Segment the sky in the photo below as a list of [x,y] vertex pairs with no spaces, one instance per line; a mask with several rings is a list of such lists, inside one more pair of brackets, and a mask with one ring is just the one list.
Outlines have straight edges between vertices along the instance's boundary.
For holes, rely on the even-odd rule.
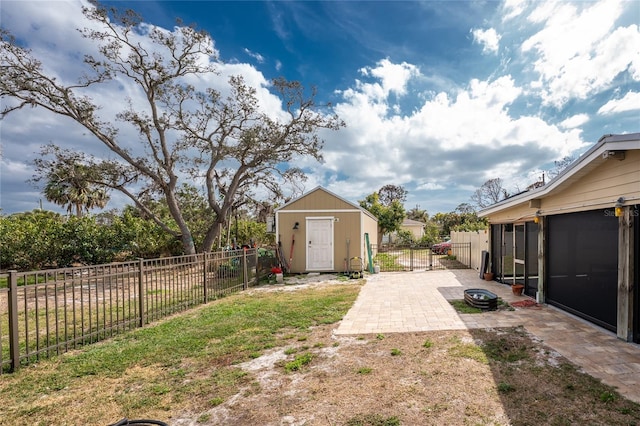
[[[577,158],[604,135],[640,132],[640,1],[426,1],[264,1],[111,1],[102,4],[138,11],[147,23],[172,31],[178,18],[208,32],[219,59],[217,76],[207,80],[207,85],[222,87],[229,75],[241,75],[256,88],[264,109],[282,109],[270,86],[271,79],[281,76],[318,89],[317,102],[330,104],[347,126],[336,132],[322,132],[324,162],[302,158],[297,165],[305,170],[309,179],[301,185],[306,192],[320,185],[354,203],[387,184],[402,185],[408,192],[405,209],[418,207],[432,214],[453,211],[460,203],[470,203],[471,194],[487,180],[498,177],[510,193],[522,191],[567,155]],[[34,107],[13,112],[0,122],[0,206],[2,215],[39,208],[63,212],[62,208],[46,201],[39,188],[28,182],[41,146],[50,143],[103,157],[110,154],[75,123]],[[75,30],[87,25],[80,10],[85,1],[1,1],[0,25],[28,47],[60,81],[75,82],[84,70],[83,55],[96,49]],[[124,105],[123,92],[134,101],[141,94],[121,81],[119,90],[97,89],[87,94],[103,105],[102,114],[114,114]],[[120,208],[128,201],[115,193],[107,208]]]

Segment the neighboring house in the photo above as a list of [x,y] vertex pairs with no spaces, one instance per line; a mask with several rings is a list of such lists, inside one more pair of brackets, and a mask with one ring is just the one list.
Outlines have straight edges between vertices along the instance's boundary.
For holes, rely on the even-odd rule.
[[598,143],[546,185],[517,195],[482,210],[478,216],[488,218],[490,223],[490,267],[498,281],[508,284],[519,283],[524,284],[526,293],[542,302],[558,307],[617,333],[618,338],[628,341],[640,342],[640,134],[604,135]]
[[[425,223],[418,221],[410,219],[405,218],[400,226],[400,230],[407,231],[411,233],[415,241],[420,240],[424,236],[425,232]],[[384,234],[382,242],[385,243],[393,243],[397,241],[398,237],[397,231],[389,234]]]
[[292,258],[291,271],[295,273],[312,272],[343,272],[349,270],[352,258],[357,257],[362,259],[363,266],[366,270],[368,264],[365,234],[368,234],[370,244],[375,244],[377,240],[377,218],[361,207],[321,187],[317,187],[307,193],[277,209],[275,215],[277,241],[281,243],[282,251],[287,262]]

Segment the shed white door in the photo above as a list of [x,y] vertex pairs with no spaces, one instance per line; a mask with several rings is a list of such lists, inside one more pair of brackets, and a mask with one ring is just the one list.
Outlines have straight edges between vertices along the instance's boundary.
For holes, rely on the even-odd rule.
[[306,256],[307,262],[306,269],[310,271],[320,271],[325,270],[330,271],[334,269],[333,242],[333,227],[334,219],[331,217],[327,218],[306,218],[307,240],[307,251]]

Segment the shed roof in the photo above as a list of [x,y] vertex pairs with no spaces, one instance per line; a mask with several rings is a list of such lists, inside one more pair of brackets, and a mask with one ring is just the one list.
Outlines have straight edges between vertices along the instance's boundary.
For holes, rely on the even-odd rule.
[[425,223],[418,221],[406,218],[405,218],[402,223],[402,226],[418,226],[422,227],[425,226]]
[[318,186],[306,193],[292,200],[280,207],[274,210],[277,212],[284,209],[288,206],[296,202],[301,199],[309,196],[314,193],[318,191],[322,191],[336,198],[358,210],[375,220],[377,223],[378,219],[372,213],[358,205],[352,202],[347,200],[340,196],[320,186]]
[[596,144],[544,186],[532,189],[515,195],[490,206],[482,210],[478,214],[479,217],[485,217],[500,211],[516,206],[533,199],[542,198],[566,188],[582,178],[611,157],[617,152],[631,150],[640,150],[640,133],[629,133],[631,134],[613,135],[611,134],[602,136]]

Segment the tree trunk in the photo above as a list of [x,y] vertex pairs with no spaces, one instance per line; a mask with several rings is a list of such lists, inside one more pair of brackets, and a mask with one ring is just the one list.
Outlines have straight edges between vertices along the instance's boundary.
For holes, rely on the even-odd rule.
[[188,225],[185,221],[175,196],[174,190],[175,184],[164,188],[165,196],[169,210],[169,212],[180,229],[180,234],[184,252],[187,255],[196,254],[196,251],[191,232]]
[[181,240],[185,254],[190,255],[192,254],[196,254],[196,251],[194,243],[191,235],[188,231],[188,233],[183,233],[181,236]]
[[202,244],[202,252],[210,252],[216,239],[220,236],[220,229],[224,226],[226,221],[217,219],[209,228]]

